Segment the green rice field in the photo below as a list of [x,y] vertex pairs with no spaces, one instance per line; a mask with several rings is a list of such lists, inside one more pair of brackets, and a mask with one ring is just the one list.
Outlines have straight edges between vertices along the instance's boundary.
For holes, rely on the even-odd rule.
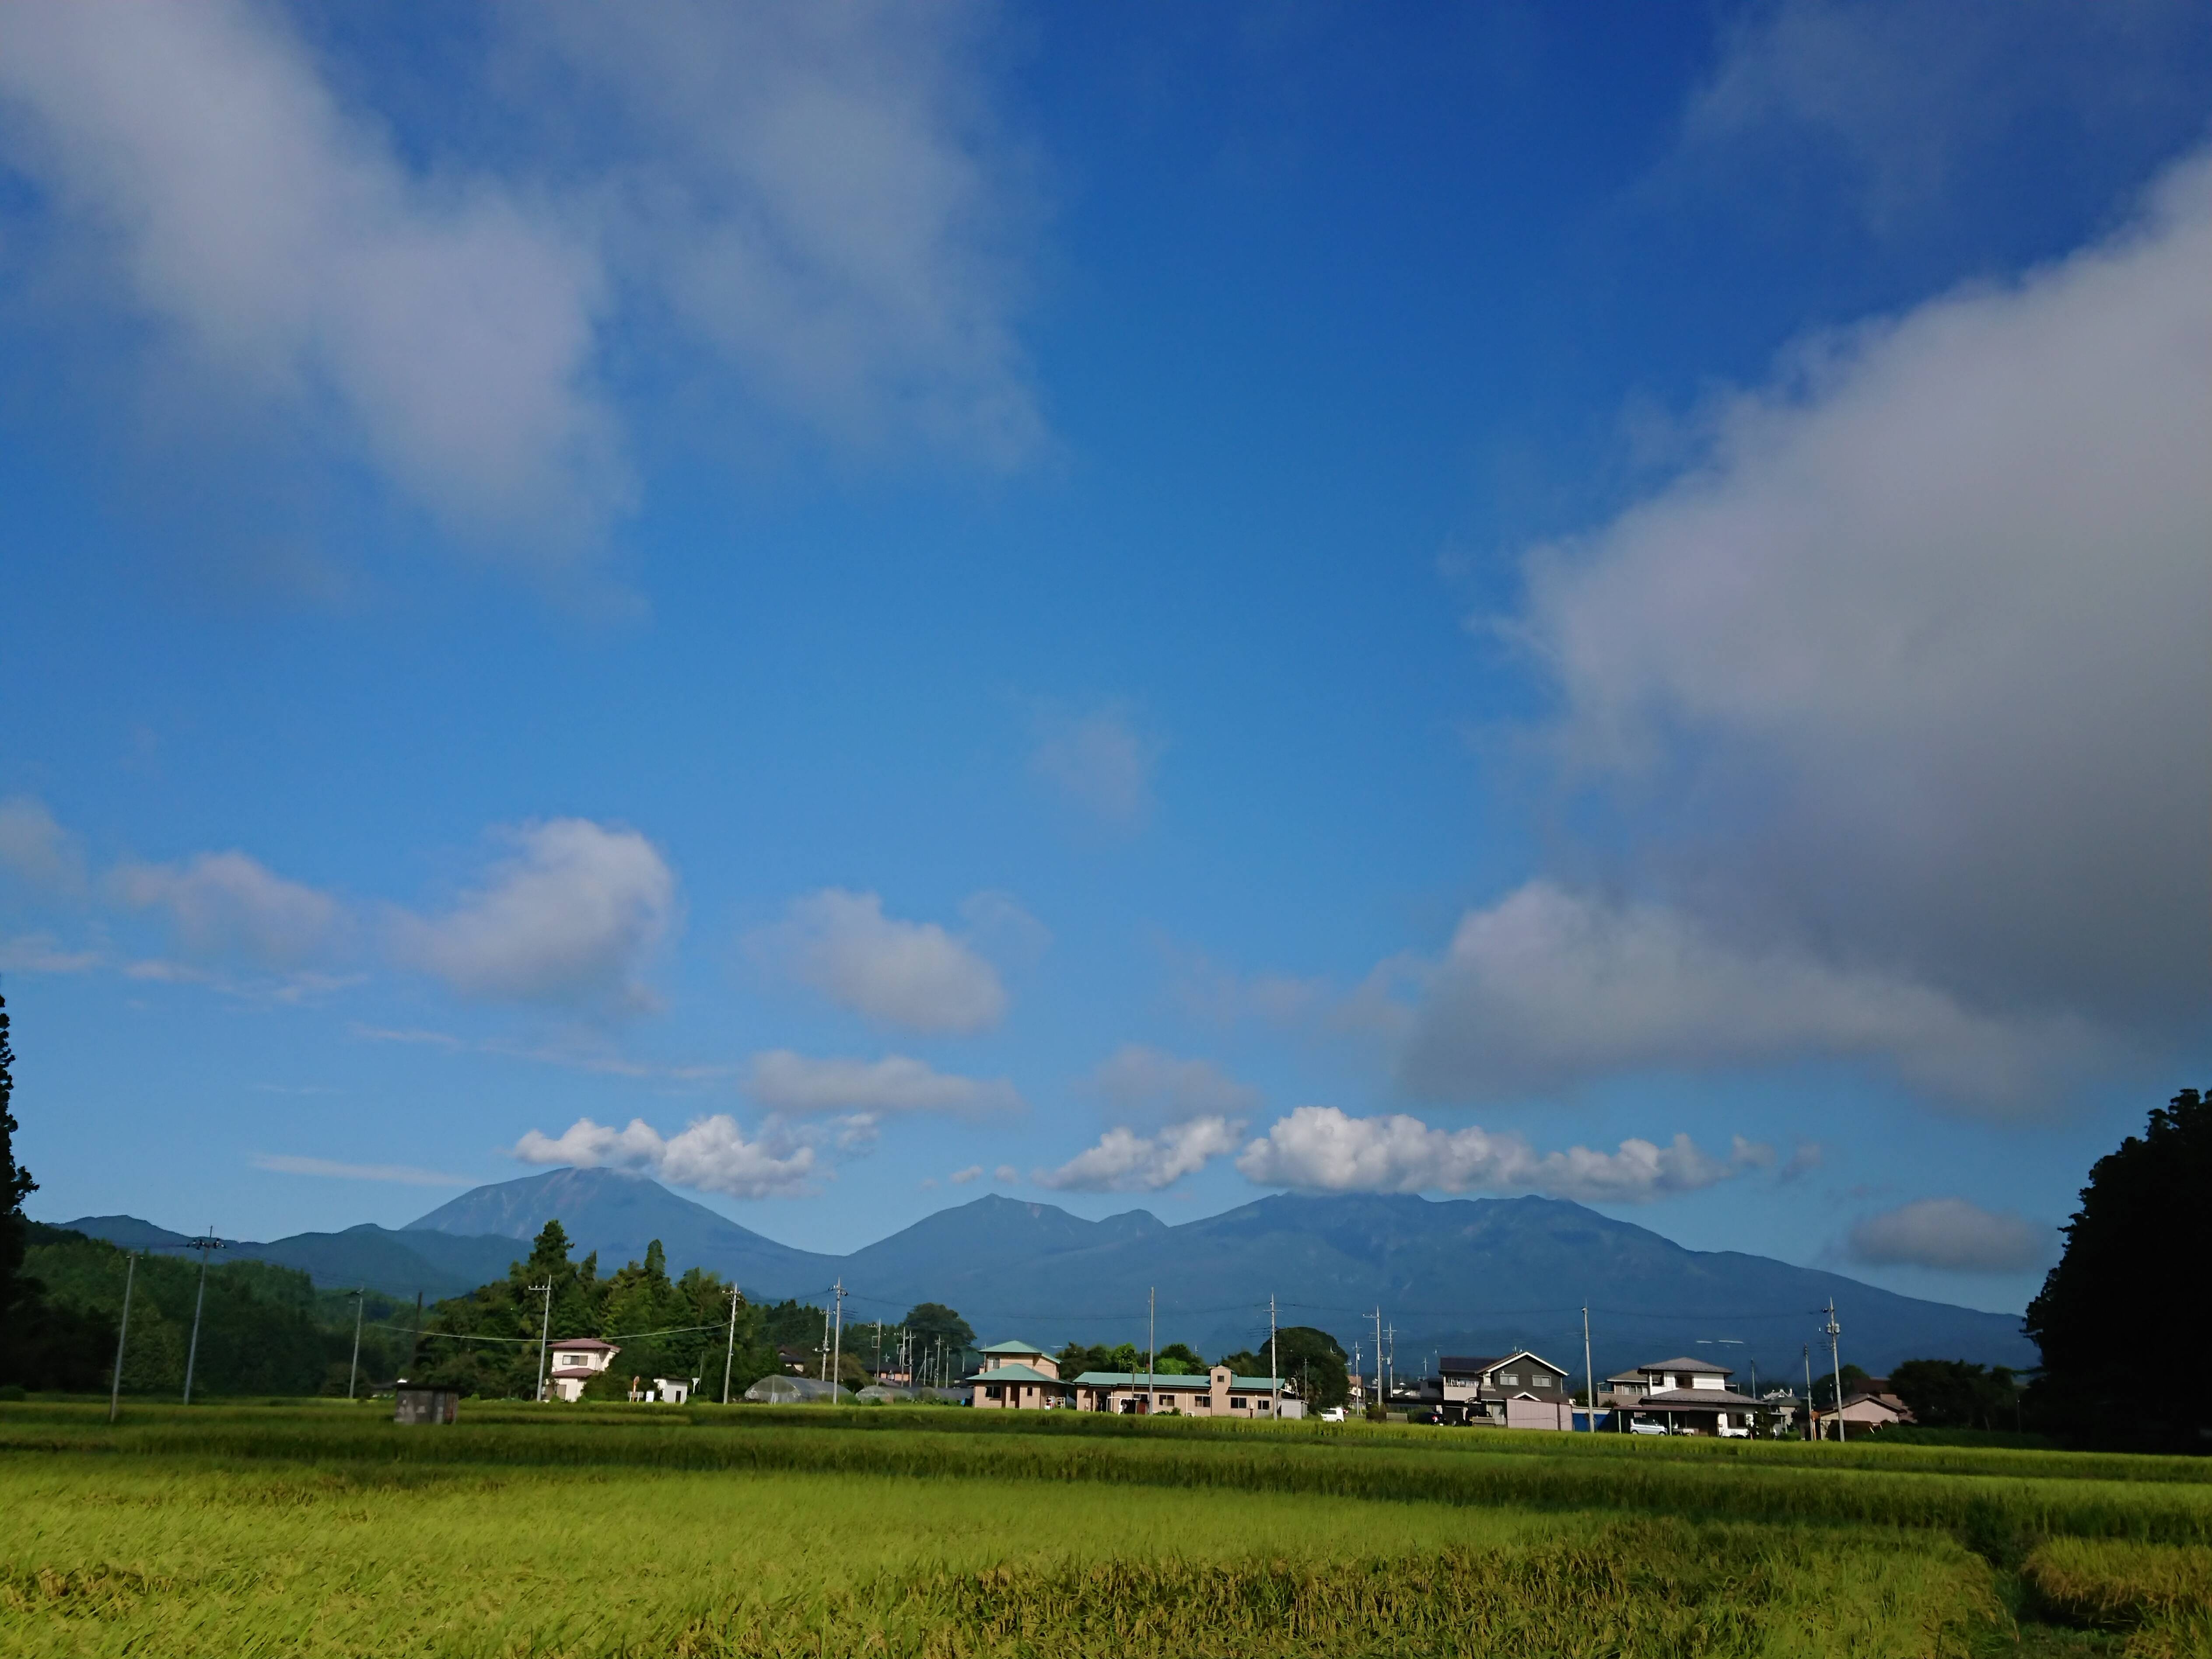
[[215,1655],[1178,1656],[1401,1655],[2212,1655],[2212,1468],[2203,1462],[1942,1446],[1803,1446],[1344,1425],[1237,1424],[946,1410],[467,1406],[455,1426],[398,1428],[383,1407],[325,1402],[130,1409],[111,1427],[103,1405],[0,1403],[0,1652],[9,1656]]

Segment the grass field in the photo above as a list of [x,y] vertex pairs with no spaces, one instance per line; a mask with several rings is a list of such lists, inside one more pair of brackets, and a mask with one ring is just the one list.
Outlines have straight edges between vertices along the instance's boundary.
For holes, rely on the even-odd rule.
[[0,1404],[0,1651],[11,1655],[486,1654],[1238,1656],[1401,1654],[1650,1656],[2212,1653],[2212,1468],[2196,1462],[1936,1447],[1828,1448],[1341,1425],[1137,1422],[1067,1413],[469,1406],[454,1427],[399,1430],[374,1407],[314,1404],[133,1409],[112,1429],[99,1407]]

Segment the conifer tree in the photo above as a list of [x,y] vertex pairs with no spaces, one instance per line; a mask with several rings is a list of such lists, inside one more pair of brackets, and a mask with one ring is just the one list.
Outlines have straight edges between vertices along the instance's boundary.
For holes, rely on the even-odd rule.
[[25,1254],[27,1229],[21,1202],[38,1185],[16,1161],[12,1138],[19,1124],[12,1115],[12,1051],[4,997],[0,995],[0,1316],[5,1316],[21,1294],[21,1272]]

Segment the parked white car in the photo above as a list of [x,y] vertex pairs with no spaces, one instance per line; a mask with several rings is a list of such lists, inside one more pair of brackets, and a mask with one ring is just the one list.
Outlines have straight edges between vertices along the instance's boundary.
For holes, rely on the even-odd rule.
[[1628,1424],[1628,1431],[1632,1434],[1644,1435],[1666,1435],[1668,1430],[1663,1424],[1632,1421]]
[[1340,1423],[1346,1421],[1346,1409],[1341,1407],[1333,1407],[1322,1410],[1319,1414],[1319,1420],[1325,1422]]

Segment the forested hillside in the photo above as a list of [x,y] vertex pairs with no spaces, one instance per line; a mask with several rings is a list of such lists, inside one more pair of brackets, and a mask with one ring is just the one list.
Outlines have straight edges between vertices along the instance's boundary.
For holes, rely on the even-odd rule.
[[[209,1267],[194,1381],[195,1395],[344,1394],[351,1357],[355,1304],[348,1293],[316,1291],[304,1273],[258,1261],[234,1261]],[[126,1252],[118,1246],[64,1230],[30,1223],[23,1271],[29,1294],[10,1317],[7,1342],[0,1345],[0,1379],[34,1390],[105,1391],[109,1385],[126,1279]],[[131,1306],[122,1389],[127,1397],[173,1397],[182,1391],[200,1269],[196,1258],[141,1253],[131,1275]],[[361,1363],[362,1378],[388,1379],[404,1353],[407,1338],[387,1328],[400,1315],[399,1304],[371,1292],[366,1307]]]

